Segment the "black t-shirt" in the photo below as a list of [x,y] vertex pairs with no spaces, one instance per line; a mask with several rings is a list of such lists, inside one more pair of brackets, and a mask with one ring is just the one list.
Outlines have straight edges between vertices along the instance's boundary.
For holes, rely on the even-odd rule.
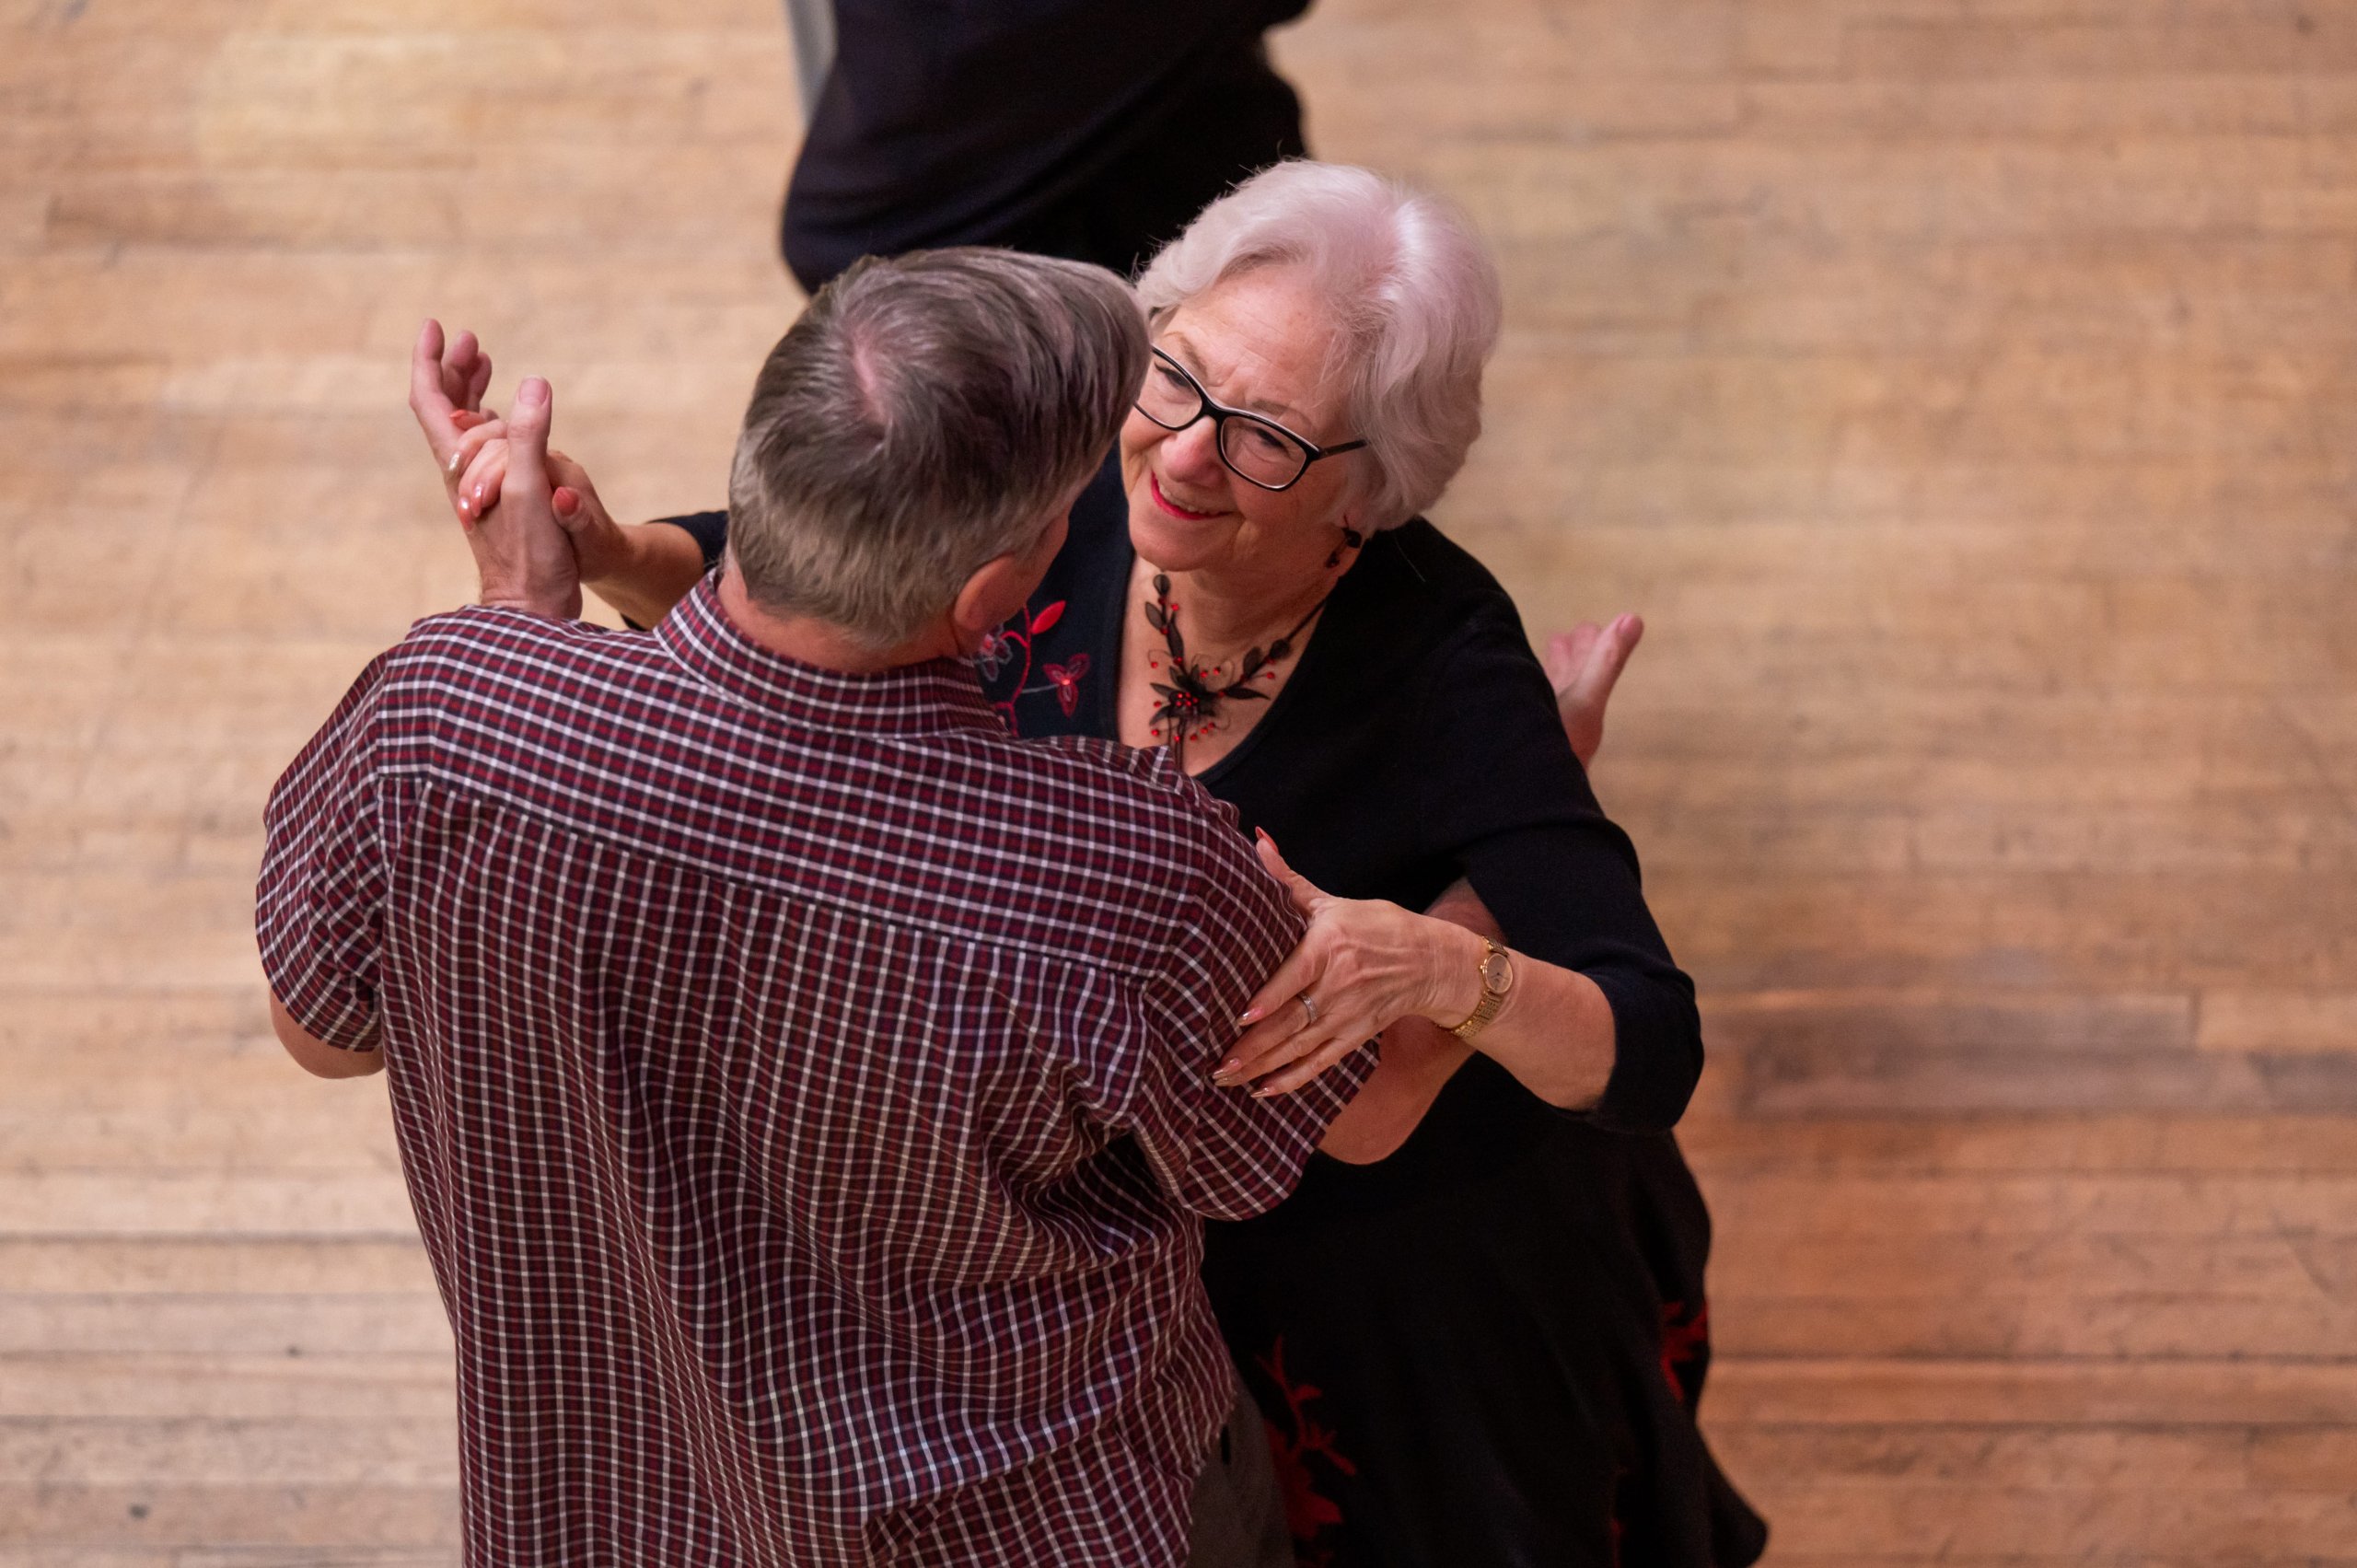
[[1297,99],[1265,61],[1263,30],[1301,14],[1308,0],[1191,0],[1180,5],[1106,4],[1106,0],[1022,0],[915,5],[909,0],[836,0],[838,52],[816,104],[789,189],[781,241],[790,266],[811,289],[861,256],[952,244],[992,244],[1091,261],[1127,272],[1228,185],[1282,157],[1303,154]]
[[[1260,1219],[1208,1227],[1205,1277],[1233,1354],[1266,1416],[1303,1562],[1478,1568],[1489,1564],[1723,1564],[1756,1559],[1763,1529],[1719,1476],[1696,1430],[1708,1217],[1667,1130],[1682,1111],[1702,1065],[1695,998],[1645,907],[1633,848],[1596,803],[1510,598],[1480,563],[1422,519],[1374,536],[1337,588],[1270,713],[1199,781],[1237,808],[1243,830],[1267,829],[1295,867],[1329,892],[1422,908],[1460,876],[1469,877],[1516,949],[1588,974],[1612,1003],[1617,1063],[1596,1112],[1558,1112],[1479,1053],[1457,1073],[1400,1150],[1368,1167],[1316,1156],[1296,1193]],[[1133,557],[1117,462],[1109,460],[1074,509],[1069,538],[1026,612],[991,639],[979,664],[986,688],[1017,734],[1117,737],[1117,686]],[[680,518],[716,560],[726,515]]]

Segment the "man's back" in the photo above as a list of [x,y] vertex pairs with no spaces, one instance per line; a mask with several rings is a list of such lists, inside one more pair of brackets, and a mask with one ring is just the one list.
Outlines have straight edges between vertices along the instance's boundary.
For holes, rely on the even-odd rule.
[[350,1048],[382,1035],[412,1195],[458,1334],[470,1561],[1141,1562],[1183,1555],[1186,1493],[1231,1386],[1196,1280],[1197,1214],[1244,1214],[1277,1201],[1359,1073],[1331,1074],[1288,1101],[1253,1102],[1206,1081],[1239,1008],[1298,936],[1299,921],[1198,791],[1114,749],[1052,750],[1011,741],[963,669],[946,661],[864,677],[823,672],[769,654],[730,626],[708,584],[653,635],[607,633],[486,610],[435,619],[373,667],[273,796],[260,926],[274,992],[312,1034]]

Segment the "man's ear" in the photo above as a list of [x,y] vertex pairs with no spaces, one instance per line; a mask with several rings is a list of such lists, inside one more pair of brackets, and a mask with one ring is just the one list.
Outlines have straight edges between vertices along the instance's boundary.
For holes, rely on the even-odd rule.
[[985,635],[1022,611],[1064,543],[1069,530],[1069,504],[1048,520],[1040,534],[1028,549],[993,558],[971,575],[954,601],[950,614],[951,628],[961,654],[979,652]]
[[952,605],[950,621],[960,654],[978,653],[987,633],[1020,612],[1041,576],[1026,556],[1011,553],[993,558],[970,576]]

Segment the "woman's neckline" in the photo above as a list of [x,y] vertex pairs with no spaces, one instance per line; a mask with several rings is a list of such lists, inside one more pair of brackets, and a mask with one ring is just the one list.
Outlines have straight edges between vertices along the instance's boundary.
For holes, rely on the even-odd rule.
[[[1309,679],[1329,639],[1323,633],[1343,597],[1344,585],[1365,564],[1363,560],[1337,581],[1295,656],[1293,671],[1269,701],[1268,708],[1229,750],[1200,770],[1188,770],[1188,776],[1207,788],[1245,761],[1286,710],[1295,690]],[[1105,727],[1113,740],[1120,741],[1121,703],[1120,673],[1126,669],[1130,637],[1132,633],[1132,588],[1137,575],[1138,555],[1123,517],[1112,579],[1115,679],[1109,683]]]

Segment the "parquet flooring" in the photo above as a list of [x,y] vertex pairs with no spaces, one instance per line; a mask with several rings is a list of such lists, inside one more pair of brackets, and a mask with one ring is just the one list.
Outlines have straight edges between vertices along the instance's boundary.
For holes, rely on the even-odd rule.
[[[1657,912],[1705,992],[1714,1062],[1686,1137],[1719,1215],[1712,1434],[1778,1528],[1771,1564],[2357,1564],[2357,8],[2344,0],[1328,0],[1277,40],[1322,154],[1384,166],[1456,194],[1502,248],[1511,306],[1483,447],[1441,517],[1511,584],[1534,628],[1630,607],[1651,629],[1616,708],[1597,784],[1643,849]],[[0,1568],[447,1564],[456,1543],[447,1336],[407,1215],[378,1085],[306,1081],[270,1041],[248,922],[264,790],[365,657],[470,583],[401,407],[405,346],[424,313],[481,329],[502,372],[552,377],[561,434],[626,516],[713,499],[751,371],[796,304],[770,238],[796,122],[783,22],[771,0],[0,0]]]

